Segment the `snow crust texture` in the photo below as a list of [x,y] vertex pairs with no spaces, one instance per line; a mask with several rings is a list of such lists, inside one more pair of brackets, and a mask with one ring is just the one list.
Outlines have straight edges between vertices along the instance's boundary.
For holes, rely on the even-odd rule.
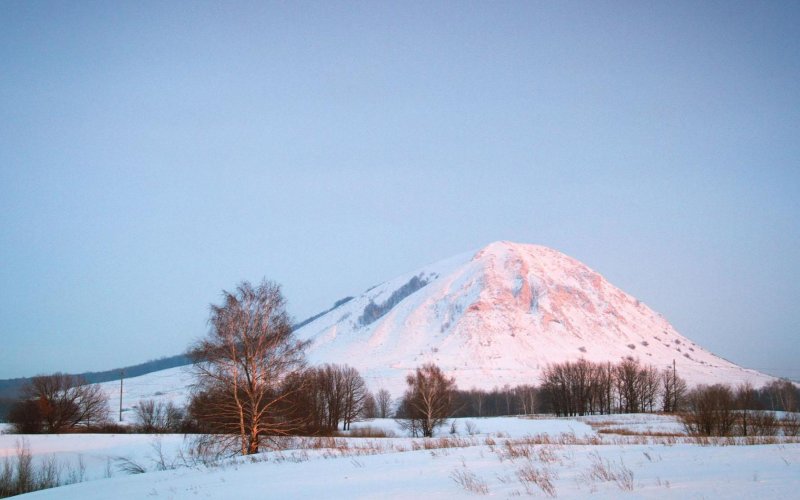
[[[539,384],[541,371],[549,364],[584,359],[597,362],[616,362],[629,356],[660,369],[676,364],[679,374],[691,384],[749,382],[758,387],[774,378],[736,365],[710,353],[676,331],[661,315],[608,282],[599,274],[575,259],[547,247],[501,241],[491,244],[481,250],[447,259],[374,287],[297,330],[298,338],[312,341],[309,353],[311,363],[346,363],[359,369],[373,389],[380,387],[401,392],[406,374],[422,363],[433,362],[455,378],[460,388],[491,388],[508,384]],[[375,305],[392,304],[376,318]]]

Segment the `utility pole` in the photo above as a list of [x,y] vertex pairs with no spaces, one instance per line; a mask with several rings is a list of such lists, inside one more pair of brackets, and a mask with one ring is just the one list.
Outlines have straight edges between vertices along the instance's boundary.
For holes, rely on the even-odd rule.
[[669,403],[670,409],[674,414],[677,410],[677,395],[675,392],[677,388],[676,362],[673,357],[673,376],[670,382],[670,387],[672,395],[672,399]]
[[119,407],[119,421],[121,424],[122,420],[122,408],[123,388],[124,370],[120,370],[120,386]]

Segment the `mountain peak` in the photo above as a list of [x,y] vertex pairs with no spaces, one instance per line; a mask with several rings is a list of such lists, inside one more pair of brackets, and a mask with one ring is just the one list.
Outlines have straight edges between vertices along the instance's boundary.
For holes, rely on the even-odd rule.
[[514,242],[506,240],[501,240],[490,243],[477,252],[477,254],[488,254],[501,255],[510,252],[540,253],[545,254],[552,252],[558,252],[548,247],[534,244],[522,243]]
[[710,353],[679,334],[663,317],[615,286],[581,262],[546,246],[497,241],[472,254],[463,254],[430,265],[377,286],[297,330],[299,338],[311,341],[310,356],[312,362],[348,363],[359,369],[376,386],[401,389],[406,373],[424,362],[436,362],[465,388],[540,383],[539,374],[548,364],[584,358],[591,361],[614,362],[631,357],[661,369],[676,363],[680,374],[692,383],[750,382],[758,386],[773,379],[757,372],[743,369]]

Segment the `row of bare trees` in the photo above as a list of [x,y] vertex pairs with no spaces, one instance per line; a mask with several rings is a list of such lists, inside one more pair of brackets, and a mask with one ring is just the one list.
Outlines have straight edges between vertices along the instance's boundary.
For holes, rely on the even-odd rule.
[[[265,280],[257,286],[242,282],[233,293],[223,292],[223,303],[211,306],[209,335],[192,346],[189,352],[194,362],[195,385],[184,423],[190,422],[192,429],[203,433],[217,451],[250,454],[259,452],[264,438],[301,433],[323,433],[338,430],[340,423],[346,430],[357,417],[390,416],[391,398],[386,390],[371,395],[354,367],[334,365],[306,368],[304,351],[307,344],[295,338],[279,285]],[[505,412],[512,413],[512,406],[524,413],[549,410],[560,415],[664,410],[673,412],[681,407],[686,394],[686,385],[673,368],[661,372],[630,358],[615,364],[590,362],[585,360],[548,365],[538,392],[534,387],[505,388],[493,398],[496,410],[505,398]],[[12,413],[19,420],[22,432],[64,432],[106,420],[109,403],[100,389],[68,375],[36,377]],[[454,380],[431,363],[416,369],[407,379],[407,390],[400,402],[397,415],[414,434],[430,435],[459,409],[459,395]],[[174,428],[179,418],[179,409],[142,401],[138,409],[142,429]],[[786,407],[798,399],[796,394],[782,386],[768,394]],[[469,391],[469,400],[481,416],[484,411],[485,392]]]
[[497,387],[491,390],[486,390],[473,388],[469,390],[456,390],[454,401],[453,417],[488,417],[510,415],[527,415],[546,410],[539,388],[535,386],[526,384],[513,387],[506,385],[501,388]]
[[[800,432],[800,416],[794,398],[798,389],[790,383],[786,384],[777,381],[760,390],[747,383],[734,388],[721,384],[697,386],[687,394],[686,410],[682,413],[681,418],[685,428],[690,434],[706,436],[753,436],[776,435],[780,429],[784,435],[797,436]],[[786,404],[784,416],[780,420],[774,411],[765,410],[760,396],[771,393],[777,397],[784,397]]]
[[311,434],[336,432],[341,422],[343,430],[348,430],[352,422],[364,414],[366,408],[371,407],[371,411],[374,415],[374,399],[367,389],[364,380],[356,369],[346,365],[328,364],[291,374],[283,384],[283,390],[287,395],[283,408],[288,418],[298,421],[304,433]]
[[773,381],[766,385],[760,388],[755,390],[755,400],[753,408],[776,411],[796,412],[800,411],[800,387],[788,380],[782,379]]
[[583,359],[573,362],[567,362],[548,365],[543,372],[541,390],[545,406],[549,407],[553,413],[565,416],[576,415],[619,413],[632,413],[661,410],[671,412],[679,408],[686,392],[686,383],[677,374],[674,367],[660,372],[653,367],[640,364],[637,360],[627,358],[615,364],[607,363],[594,363]]

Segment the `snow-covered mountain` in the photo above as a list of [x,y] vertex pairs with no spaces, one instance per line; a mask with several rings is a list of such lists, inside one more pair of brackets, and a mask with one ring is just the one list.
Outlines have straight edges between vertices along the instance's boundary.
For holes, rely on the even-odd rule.
[[433,361],[455,378],[460,388],[490,388],[507,384],[538,384],[540,374],[547,364],[583,358],[592,361],[615,362],[629,356],[661,369],[676,363],[678,372],[691,384],[721,382],[735,385],[747,381],[758,387],[775,378],[736,365],[710,353],[676,331],[661,315],[616,287],[582,263],[550,248],[502,241],[491,244],[481,250],[447,259],[381,284],[319,316],[295,331],[299,338],[310,341],[309,360],[313,363],[346,363],[359,369],[373,389],[384,387],[397,394],[402,392],[405,376],[418,365]]

